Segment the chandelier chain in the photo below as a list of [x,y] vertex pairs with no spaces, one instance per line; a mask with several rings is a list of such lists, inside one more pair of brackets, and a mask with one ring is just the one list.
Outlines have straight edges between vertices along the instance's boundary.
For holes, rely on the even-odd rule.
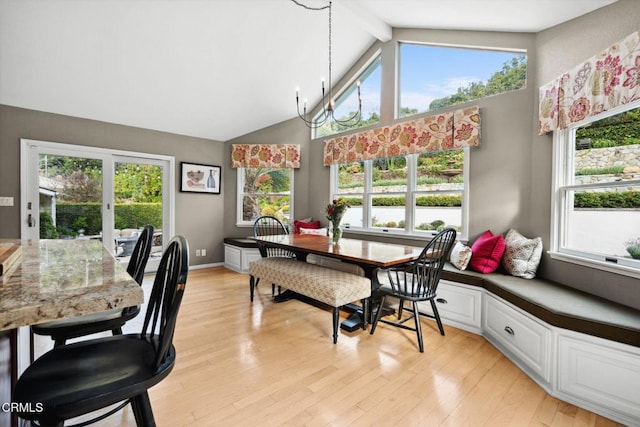
[[308,10],[319,11],[328,9],[328,86],[328,104],[325,100],[325,94],[324,79],[322,86],[322,98],[321,102],[322,108],[322,114],[315,120],[307,118],[307,106],[305,100],[302,114],[300,111],[298,90],[296,90],[296,100],[298,115],[309,128],[316,129],[331,121],[342,126],[353,126],[360,123],[362,115],[362,106],[360,90],[360,81],[357,82],[358,110],[349,117],[341,120],[334,117],[334,109],[332,77],[332,1],[330,0],[327,6],[319,7],[310,7],[296,0],[290,0],[295,4]]

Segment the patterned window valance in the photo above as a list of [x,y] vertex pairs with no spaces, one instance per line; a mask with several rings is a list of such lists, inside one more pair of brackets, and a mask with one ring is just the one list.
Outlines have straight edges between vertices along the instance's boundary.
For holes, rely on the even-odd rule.
[[232,162],[231,166],[234,168],[255,168],[259,167],[282,168],[300,168],[300,145],[294,144],[232,144]]
[[441,150],[460,148],[479,145],[480,133],[480,114],[479,107],[474,106],[467,108],[398,123],[324,141],[324,165],[338,164]]
[[571,124],[611,109],[640,99],[640,32],[635,32],[627,37],[540,88],[539,103],[539,135],[558,129],[565,129]]

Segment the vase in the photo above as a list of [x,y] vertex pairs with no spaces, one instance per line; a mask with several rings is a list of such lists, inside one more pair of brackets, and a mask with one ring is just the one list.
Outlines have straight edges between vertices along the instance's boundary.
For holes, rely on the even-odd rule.
[[334,224],[330,231],[331,241],[335,244],[337,244],[342,236],[342,229],[339,224]]

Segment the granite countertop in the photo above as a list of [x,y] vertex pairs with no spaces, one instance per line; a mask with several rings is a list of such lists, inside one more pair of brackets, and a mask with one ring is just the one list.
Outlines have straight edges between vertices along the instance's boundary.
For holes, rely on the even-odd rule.
[[45,240],[33,241],[9,239],[0,239],[0,245],[17,244],[21,246],[21,254],[0,277],[0,331],[38,323],[142,304],[143,300],[143,292],[141,288],[126,271],[126,266],[120,264],[103,246],[101,242],[96,240]]

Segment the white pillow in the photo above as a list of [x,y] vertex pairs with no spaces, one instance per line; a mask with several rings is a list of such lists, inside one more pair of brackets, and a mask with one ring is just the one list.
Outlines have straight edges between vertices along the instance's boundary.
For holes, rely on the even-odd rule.
[[326,236],[328,231],[326,227],[324,228],[313,229],[305,228],[300,228],[300,234],[302,235],[306,234],[313,235],[319,235]]
[[471,258],[472,252],[471,248],[465,245],[458,241],[454,246],[451,252],[450,257],[450,261],[454,266],[460,270],[465,270]]
[[511,275],[528,279],[534,278],[541,259],[543,246],[541,238],[528,239],[515,230],[510,228],[505,237],[505,251],[502,260],[502,266]]

